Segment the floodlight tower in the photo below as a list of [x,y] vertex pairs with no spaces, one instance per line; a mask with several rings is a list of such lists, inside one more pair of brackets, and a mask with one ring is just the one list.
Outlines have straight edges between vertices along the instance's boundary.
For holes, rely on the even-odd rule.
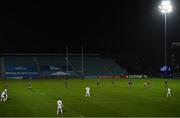
[[162,11],[160,12],[164,14],[165,22],[165,38],[164,36],[165,40],[165,59],[164,57],[165,61],[165,66],[166,68],[165,73],[166,75],[167,67],[167,17],[168,13],[172,12],[172,8],[171,1],[169,0],[162,0],[161,4],[159,6],[159,10]]

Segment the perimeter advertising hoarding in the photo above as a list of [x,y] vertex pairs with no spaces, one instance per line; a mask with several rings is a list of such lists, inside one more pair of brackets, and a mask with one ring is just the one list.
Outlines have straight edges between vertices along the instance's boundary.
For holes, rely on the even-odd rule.
[[38,70],[36,68],[36,66],[5,66],[5,70],[8,71],[13,71],[11,72],[20,71],[26,71],[30,72]]
[[38,74],[36,66],[14,66],[10,65],[12,66],[5,66],[5,77],[8,78],[33,78],[37,76],[38,76]]

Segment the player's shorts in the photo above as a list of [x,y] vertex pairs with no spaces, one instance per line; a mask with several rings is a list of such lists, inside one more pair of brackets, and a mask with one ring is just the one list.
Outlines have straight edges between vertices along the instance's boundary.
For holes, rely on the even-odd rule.
[[57,107],[58,110],[61,110],[62,108],[62,106]]
[[171,92],[166,93],[169,94],[171,94]]

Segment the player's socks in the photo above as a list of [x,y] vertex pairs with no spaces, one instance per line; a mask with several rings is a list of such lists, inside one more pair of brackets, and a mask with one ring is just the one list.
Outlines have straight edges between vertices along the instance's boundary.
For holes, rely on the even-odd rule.
[[57,114],[59,114],[59,110],[57,110]]

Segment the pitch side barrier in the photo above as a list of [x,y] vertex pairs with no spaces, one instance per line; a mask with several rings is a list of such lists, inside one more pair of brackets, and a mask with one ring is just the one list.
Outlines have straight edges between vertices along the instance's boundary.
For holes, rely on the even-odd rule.
[[84,78],[89,79],[96,78],[103,79],[107,79],[120,78],[128,78],[128,75],[114,75],[110,76],[84,76]]
[[147,78],[149,76],[145,75],[129,75],[128,78]]
[[98,76],[97,78],[105,79],[114,78],[128,78],[128,75],[113,75],[111,76]]

